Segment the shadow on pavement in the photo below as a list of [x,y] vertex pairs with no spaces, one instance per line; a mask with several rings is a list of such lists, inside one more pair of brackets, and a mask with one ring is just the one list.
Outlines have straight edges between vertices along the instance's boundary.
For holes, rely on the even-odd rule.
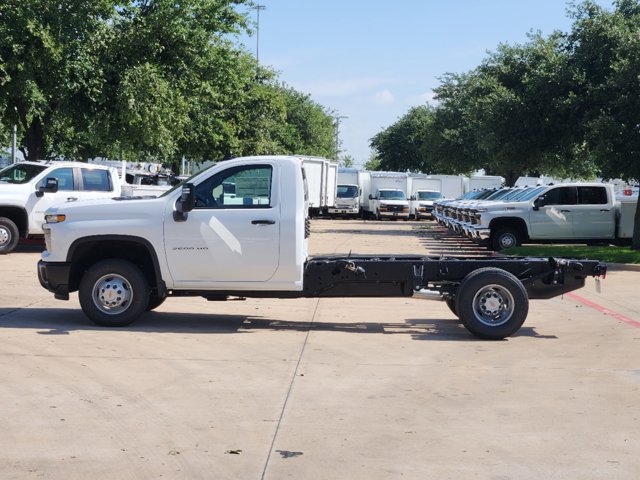
[[[351,323],[333,322],[314,322],[270,319],[265,317],[236,315],[164,312],[148,312],[128,327],[103,327],[93,324],[80,310],[68,309],[34,308],[16,308],[0,308],[0,328],[20,328],[33,329],[42,335],[67,335],[74,331],[95,331],[99,330],[165,333],[189,333],[212,334],[247,333],[260,330],[285,331],[311,331],[390,335],[411,335],[413,340],[450,341],[480,341],[473,336],[455,319],[408,319],[397,322],[355,322]],[[538,338],[557,338],[537,334],[533,328],[523,327],[515,336],[522,336]]]

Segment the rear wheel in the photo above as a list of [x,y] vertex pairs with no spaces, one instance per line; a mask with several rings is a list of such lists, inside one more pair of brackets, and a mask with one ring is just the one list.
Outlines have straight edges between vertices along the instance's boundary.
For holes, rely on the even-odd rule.
[[0,217],[0,254],[6,254],[12,252],[17,246],[19,239],[19,231],[15,223],[7,217]]
[[489,267],[476,270],[467,275],[458,288],[455,307],[460,319],[464,325],[472,334],[485,339],[502,339],[518,331],[524,322],[528,313],[528,297],[525,289],[521,282],[512,274],[497,268]]
[[445,302],[448,307],[453,314],[457,317],[458,317],[458,314],[456,308],[456,302],[455,298],[450,298],[450,297],[445,299]]
[[119,259],[108,259],[95,264],[84,274],[80,283],[79,298],[83,312],[98,325],[113,327],[128,326],[147,310],[150,298],[150,288],[146,278],[139,268],[130,262]]

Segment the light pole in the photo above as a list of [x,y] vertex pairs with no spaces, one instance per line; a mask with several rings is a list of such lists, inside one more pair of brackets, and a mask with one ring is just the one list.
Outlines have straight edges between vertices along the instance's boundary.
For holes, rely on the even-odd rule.
[[350,117],[343,115],[336,115],[334,116],[335,122],[335,157],[337,161],[339,156],[340,150],[340,146],[339,133],[340,121],[343,119],[347,119]]
[[260,17],[260,11],[266,9],[265,5],[256,4],[253,8],[255,8],[257,13],[257,18],[256,41],[256,62],[257,60],[256,72],[258,72],[259,64],[259,39]]
[[[12,137],[11,152],[11,162],[12,164],[16,163],[16,157],[17,135],[17,124],[18,123],[14,122],[13,127]],[[14,107],[15,112],[17,117],[17,107]]]

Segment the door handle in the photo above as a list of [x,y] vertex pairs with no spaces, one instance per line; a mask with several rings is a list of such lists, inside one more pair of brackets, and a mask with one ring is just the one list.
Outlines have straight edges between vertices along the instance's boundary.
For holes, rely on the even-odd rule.
[[600,209],[601,212],[610,212],[610,209]]
[[563,210],[565,209],[559,211],[562,213],[569,213],[572,211],[570,210]]
[[78,197],[67,197],[67,201],[77,201],[78,199]]
[[252,219],[251,224],[256,225],[271,225],[275,224],[275,221],[271,220],[253,220]]

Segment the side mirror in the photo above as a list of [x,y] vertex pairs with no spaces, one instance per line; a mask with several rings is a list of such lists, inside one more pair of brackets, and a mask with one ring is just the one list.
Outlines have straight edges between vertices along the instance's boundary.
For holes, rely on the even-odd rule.
[[543,196],[539,196],[541,197],[536,198],[533,203],[533,210],[537,211],[541,207],[545,205],[545,197]]
[[415,195],[411,195],[413,196],[410,196],[409,200],[414,201],[416,200],[416,196]]
[[45,183],[37,188],[36,193],[36,197],[42,197],[46,193],[56,193],[58,190],[58,179],[54,177],[49,177],[45,179]]
[[368,196],[369,200],[371,200],[375,198],[371,195],[373,194],[369,194],[369,198]]
[[176,201],[174,216],[174,220],[179,221],[185,221],[187,218],[187,213],[191,211],[195,206],[195,185],[191,183],[187,183],[182,186],[182,190],[180,198]]

